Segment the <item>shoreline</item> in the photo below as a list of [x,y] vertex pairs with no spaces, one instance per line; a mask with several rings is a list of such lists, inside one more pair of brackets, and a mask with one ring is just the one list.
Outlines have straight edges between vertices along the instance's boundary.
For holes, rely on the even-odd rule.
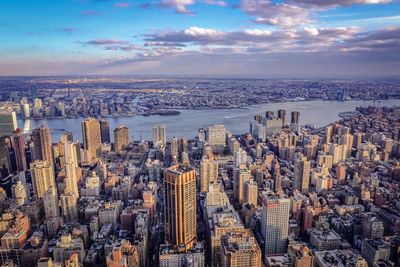
[[42,117],[20,118],[17,119],[21,120],[45,120],[68,119],[77,119],[90,117],[101,118],[128,118],[140,116],[150,117],[155,115],[168,117],[169,116],[180,116],[182,111],[193,110],[197,110],[201,111],[208,110],[229,110],[236,109],[249,110],[249,107],[253,107],[268,104],[292,103],[295,102],[301,103],[308,102],[322,101],[323,102],[336,102],[341,103],[355,101],[375,101],[377,102],[391,100],[400,100],[400,98],[389,98],[387,99],[381,99],[377,100],[371,99],[370,100],[356,99],[340,101],[341,100],[325,100],[321,99],[307,100],[290,100],[274,102],[267,102],[256,104],[246,104],[236,106],[226,107],[197,107],[178,109],[180,108],[166,108],[159,110],[151,112],[142,112],[134,114],[128,114],[106,115],[101,115],[75,116],[53,117]]

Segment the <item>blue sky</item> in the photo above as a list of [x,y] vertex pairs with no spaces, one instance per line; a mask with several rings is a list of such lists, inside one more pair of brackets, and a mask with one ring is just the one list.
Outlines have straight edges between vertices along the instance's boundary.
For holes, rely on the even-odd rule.
[[395,75],[400,73],[400,2],[388,0],[287,0],[283,1],[261,0],[242,0],[232,1],[210,0],[166,0],[144,1],[94,0],[44,1],[2,0],[0,4],[0,75],[112,74],[223,75],[280,75],[285,76],[312,75],[321,76],[344,75]]

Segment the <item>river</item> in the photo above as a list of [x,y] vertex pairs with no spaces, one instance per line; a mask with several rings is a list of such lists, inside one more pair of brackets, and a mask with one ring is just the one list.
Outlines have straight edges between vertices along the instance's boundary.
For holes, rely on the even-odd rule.
[[[249,131],[249,122],[256,114],[264,114],[268,110],[276,112],[279,109],[286,109],[286,122],[290,121],[290,112],[295,111],[300,111],[300,125],[310,124],[321,127],[340,119],[337,113],[348,111],[354,111],[357,106],[361,106],[373,105],[373,101],[348,101],[344,102],[328,101],[306,101],[301,102],[270,103],[259,105],[253,105],[245,108],[241,108],[218,110],[180,110],[182,114],[175,116],[161,116],[157,115],[146,117],[142,116],[113,118],[104,118],[109,122],[110,126],[111,138],[113,138],[113,130],[121,124],[129,128],[130,135],[134,136],[134,140],[140,140],[140,136],[145,140],[152,140],[152,128],[155,123],[159,124],[164,123],[166,127],[167,139],[174,137],[185,137],[189,139],[194,138],[197,134],[198,128],[216,124],[224,124],[229,131],[233,134],[237,134],[244,133]],[[53,142],[58,142],[65,129],[73,133],[74,140],[82,141],[81,126],[82,118],[75,118],[71,119],[54,119],[32,120],[18,120],[18,126],[23,130],[25,134],[29,134],[34,129],[44,125],[51,129],[52,138]],[[380,100],[380,106],[391,106],[395,105],[400,106],[400,99]]]

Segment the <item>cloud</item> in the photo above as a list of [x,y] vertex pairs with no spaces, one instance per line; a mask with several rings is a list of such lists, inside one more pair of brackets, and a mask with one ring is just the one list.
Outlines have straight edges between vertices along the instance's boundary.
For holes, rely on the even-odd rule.
[[96,11],[83,11],[82,10],[81,15],[85,16],[89,17],[88,16],[98,15],[102,14],[100,12]]
[[203,0],[202,3],[213,5],[224,6],[228,6],[228,3],[224,1],[214,0]]
[[124,45],[126,46],[118,45],[112,45],[110,46],[105,46],[104,49],[107,50],[114,50],[112,51],[121,50],[127,52],[134,51],[132,50],[146,51],[147,49],[141,47],[136,45]]
[[98,39],[94,40],[91,40],[83,43],[95,45],[104,45],[121,44],[129,44],[127,43],[129,42],[116,39]]
[[185,47],[186,45],[182,43],[174,42],[147,42],[143,45],[146,47],[151,46],[159,46],[176,47]]
[[152,8],[152,4],[150,2],[146,2],[146,3],[139,4],[138,7],[140,8],[147,9],[151,9]]
[[118,3],[114,4],[114,7],[117,8],[129,8],[130,6],[130,4],[128,3]]
[[175,9],[175,13],[180,14],[187,14],[192,15],[195,13],[185,7],[188,5],[192,5],[196,3],[195,2],[194,0],[162,0],[161,2],[157,3],[156,4],[157,7],[161,9],[169,8],[173,8]]
[[62,31],[66,32],[71,33],[78,30],[77,28],[73,27],[62,27],[60,28],[56,28],[56,30]]
[[242,0],[240,4],[233,6],[236,8],[240,8],[246,13],[250,15],[256,16],[257,17],[251,21],[256,24],[261,24],[277,26],[285,28],[294,27],[312,23],[314,21],[310,19],[310,17],[312,10],[308,8],[292,5],[288,4],[284,2],[277,3],[269,0]]
[[163,44],[165,43],[172,44],[176,43],[188,46],[194,45],[207,46],[228,46],[245,47],[249,49],[260,49],[281,50],[289,46],[289,49],[303,49],[318,46],[325,46],[336,42],[340,42],[350,38],[362,30],[358,27],[347,27],[325,28],[305,27],[301,29],[294,30],[290,29],[282,30],[271,30],[249,29],[234,31],[218,31],[213,29],[209,29],[197,27],[191,27],[183,30],[171,31],[162,31],[145,34],[144,39],[148,45],[153,44]]
[[393,0],[290,0],[291,3],[298,4],[304,4],[321,7],[327,7],[342,6],[347,7],[353,5],[360,5],[379,4],[383,4],[393,2]]
[[41,32],[27,32],[28,35],[43,35],[43,33]]

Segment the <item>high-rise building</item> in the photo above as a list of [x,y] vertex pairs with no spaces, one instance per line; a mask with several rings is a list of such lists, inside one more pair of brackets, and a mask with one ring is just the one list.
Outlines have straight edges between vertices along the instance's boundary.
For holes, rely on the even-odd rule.
[[5,142],[5,137],[1,136],[0,137],[0,178],[2,185],[6,178],[8,180],[11,172],[11,165],[10,161],[9,152],[8,148]]
[[11,136],[16,129],[17,129],[17,122],[16,113],[14,112],[4,111],[0,111],[0,136]]
[[23,118],[28,119],[29,119],[31,115],[30,116],[30,111],[29,104],[27,103],[23,104],[21,104],[21,113],[23,114]]
[[77,174],[76,168],[73,162],[70,162],[68,159],[65,165],[65,172],[66,176],[65,180],[66,186],[65,192],[72,192],[76,195],[75,196],[79,197],[78,187]]
[[58,199],[58,195],[56,187],[52,186],[44,193],[43,200],[45,211],[46,216],[48,219],[52,218],[59,217],[60,213],[59,210]]
[[100,120],[101,138],[101,142],[104,143],[110,143],[110,135],[109,124],[106,120],[102,119]]
[[243,204],[244,200],[244,189],[245,183],[249,181],[250,179],[251,174],[249,170],[247,169],[236,169],[235,168],[234,173],[233,190],[234,200],[238,202],[239,204]]
[[241,148],[240,148],[234,152],[234,165],[236,168],[240,168],[241,166],[245,167],[247,162],[247,152]]
[[88,117],[86,120],[82,121],[82,136],[84,147],[84,149],[88,151],[89,153],[89,160],[94,159],[101,156],[101,143],[100,124],[96,119]]
[[257,242],[250,229],[243,229],[230,232],[225,235],[221,237],[221,266],[226,267],[261,267],[261,258],[262,254]]
[[165,125],[163,124],[159,125],[155,124],[153,127],[153,147],[156,147],[158,143],[159,144],[165,146],[166,144],[166,132]]
[[32,99],[34,99],[38,98],[38,90],[36,86],[32,85],[31,88],[31,95]]
[[77,200],[78,198],[75,194],[74,192],[68,192],[61,195],[60,196],[62,214],[65,221],[72,222],[77,222],[78,218]]
[[309,187],[310,175],[311,162],[307,160],[307,159],[303,154],[299,153],[296,156],[294,164],[294,168],[293,187],[295,189],[297,189],[303,192],[307,191]]
[[363,242],[361,250],[361,256],[367,261],[369,266],[375,266],[376,262],[380,260],[387,261],[389,260],[390,252],[390,246],[383,241],[385,240],[379,239],[365,239]]
[[214,153],[222,153],[226,144],[226,131],[227,133],[225,126],[222,124],[217,124],[219,125],[209,126],[207,129],[207,140],[208,144],[212,147]]
[[115,151],[121,151],[126,147],[129,145],[129,130],[128,128],[123,126],[124,125],[120,125],[119,127],[114,130],[114,141]]
[[25,143],[23,133],[21,129],[19,128],[18,127],[16,131],[14,131],[12,141],[16,157],[17,166],[17,170],[20,171],[26,171],[27,169],[26,153],[25,148]]
[[291,123],[294,124],[299,124],[299,122],[300,112],[296,111],[293,111],[291,114]]
[[269,137],[273,135],[274,133],[278,133],[281,132],[282,128],[282,121],[280,118],[274,117],[265,117],[263,121],[263,125],[265,125],[266,131],[266,136]]
[[32,180],[33,191],[38,198],[43,198],[43,197],[45,193],[51,186],[56,187],[55,183],[54,170],[54,166],[46,161],[36,161],[30,164],[30,168]]
[[27,189],[24,184],[23,185],[21,181],[17,181],[17,183],[12,186],[12,189],[13,197],[20,206],[24,205],[25,203],[28,199],[28,193]]
[[200,191],[203,192],[207,192],[209,184],[211,183],[215,183],[217,181],[218,175],[218,162],[214,161],[212,157],[211,158],[206,156],[204,156],[200,164]]
[[285,124],[286,110],[282,109],[279,109],[278,112],[278,118],[282,120],[282,128]]
[[67,163],[72,163],[75,167],[76,169],[79,165],[80,161],[80,146],[79,142],[66,142],[68,143],[64,143],[64,147],[65,161]]
[[170,154],[172,159],[174,160],[178,160],[179,158],[178,141],[179,140],[175,137],[173,137],[170,142]]
[[254,205],[257,206],[258,188],[257,183],[252,179],[251,179],[245,183],[244,186],[244,198],[243,203],[249,203]]
[[232,205],[227,206],[217,207],[209,207],[210,211],[207,209],[207,215],[209,223],[209,232],[211,244],[210,243],[211,253],[211,259],[213,266],[217,266],[217,264],[221,248],[221,237],[231,232],[244,229],[244,226],[240,217],[238,213],[234,209]]
[[262,231],[261,232],[264,238],[265,242],[265,255],[275,254],[286,253],[287,249],[287,243],[289,223],[290,207],[290,201],[289,197],[285,194],[281,192],[274,193],[269,191],[268,192],[264,192],[261,199],[263,208],[262,213],[261,227]]
[[165,229],[165,237],[166,241],[174,246],[184,246],[188,249],[192,248],[193,244],[197,240],[196,203],[196,177],[194,168],[184,165],[176,165],[164,170],[164,203]]
[[34,144],[34,159],[37,160],[45,161],[51,164],[55,163],[54,162],[53,157],[52,145],[50,129],[44,126],[40,126],[42,127],[32,130],[32,140]]

